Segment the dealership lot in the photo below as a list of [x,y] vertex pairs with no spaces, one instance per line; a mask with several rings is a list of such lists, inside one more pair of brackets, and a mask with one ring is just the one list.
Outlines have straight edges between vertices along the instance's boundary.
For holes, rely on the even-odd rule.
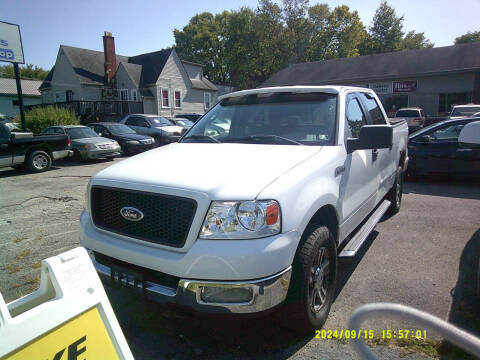
[[[346,329],[349,315],[360,304],[382,301],[402,303],[427,311],[473,331],[478,331],[480,318],[476,308],[473,288],[480,255],[480,188],[477,180],[422,179],[405,183],[403,206],[399,215],[385,219],[377,226],[359,255],[354,260],[340,260],[336,300],[324,329],[338,330]],[[84,201],[85,188],[90,176],[121,159],[81,163],[59,162],[53,170],[36,175],[7,169],[0,170],[0,290],[7,302],[33,290],[38,285],[39,261],[78,245],[78,220]],[[267,358],[312,357],[320,352],[329,357],[354,358],[353,350],[342,342],[300,338],[283,323],[277,313],[272,316],[248,321],[240,319],[205,318],[120,296],[118,290],[107,288],[117,315],[136,358],[188,358],[195,356],[210,358],[230,358],[263,356]],[[398,323],[378,321],[367,326],[378,330],[400,327]],[[397,353],[389,349],[380,348],[384,357],[395,357]]]

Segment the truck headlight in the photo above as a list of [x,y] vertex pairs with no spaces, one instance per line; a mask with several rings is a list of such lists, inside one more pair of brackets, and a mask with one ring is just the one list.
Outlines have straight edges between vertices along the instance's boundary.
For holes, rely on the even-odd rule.
[[261,200],[257,201],[219,202],[212,202],[205,219],[200,234],[200,238],[207,239],[249,239],[260,238],[274,235],[280,233],[281,229],[281,219],[280,208],[278,202],[274,200]]

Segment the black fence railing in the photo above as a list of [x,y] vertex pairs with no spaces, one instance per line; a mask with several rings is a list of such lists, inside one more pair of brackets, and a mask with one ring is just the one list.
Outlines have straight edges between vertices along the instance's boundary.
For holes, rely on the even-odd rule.
[[75,112],[79,117],[86,118],[90,116],[99,116],[103,117],[108,116],[120,116],[135,113],[144,113],[143,101],[122,101],[116,100],[92,101],[74,100],[74,101],[45,104],[41,104],[25,106],[26,110],[36,107],[47,107],[54,106],[68,109]]

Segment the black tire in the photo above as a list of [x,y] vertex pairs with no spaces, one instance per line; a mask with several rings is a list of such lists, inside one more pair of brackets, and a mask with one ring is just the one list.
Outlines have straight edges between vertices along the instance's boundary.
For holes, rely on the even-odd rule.
[[152,136],[154,140],[154,145],[155,147],[159,147],[163,145],[164,145],[163,142],[162,136],[158,135],[154,135]]
[[327,227],[319,225],[311,225],[305,232],[294,259],[292,266],[292,277],[285,305],[288,312],[288,324],[303,334],[310,334],[322,327],[328,316],[333,300],[335,291],[337,268],[337,249],[335,241],[331,233]]
[[37,173],[46,171],[51,168],[52,160],[50,156],[47,152],[40,150],[36,150],[31,153],[28,157],[27,162],[26,160],[26,165],[29,170]]
[[404,173],[402,167],[399,166],[397,169],[396,178],[394,184],[390,190],[387,194],[386,199],[392,203],[388,211],[388,213],[392,215],[398,213],[400,209],[402,200],[403,190]]
[[81,154],[80,154],[79,150],[75,149],[73,149],[74,154],[73,155],[71,159],[73,161],[78,162],[82,160]]

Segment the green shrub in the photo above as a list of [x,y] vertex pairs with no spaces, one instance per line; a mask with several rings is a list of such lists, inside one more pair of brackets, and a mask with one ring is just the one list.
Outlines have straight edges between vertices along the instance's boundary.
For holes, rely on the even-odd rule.
[[[59,125],[76,125],[80,124],[80,120],[75,113],[67,109],[51,106],[46,107],[36,107],[26,112],[25,116],[26,124],[26,128],[32,132],[38,134],[46,128],[50,126]],[[17,121],[20,125],[20,120],[18,117]]]

